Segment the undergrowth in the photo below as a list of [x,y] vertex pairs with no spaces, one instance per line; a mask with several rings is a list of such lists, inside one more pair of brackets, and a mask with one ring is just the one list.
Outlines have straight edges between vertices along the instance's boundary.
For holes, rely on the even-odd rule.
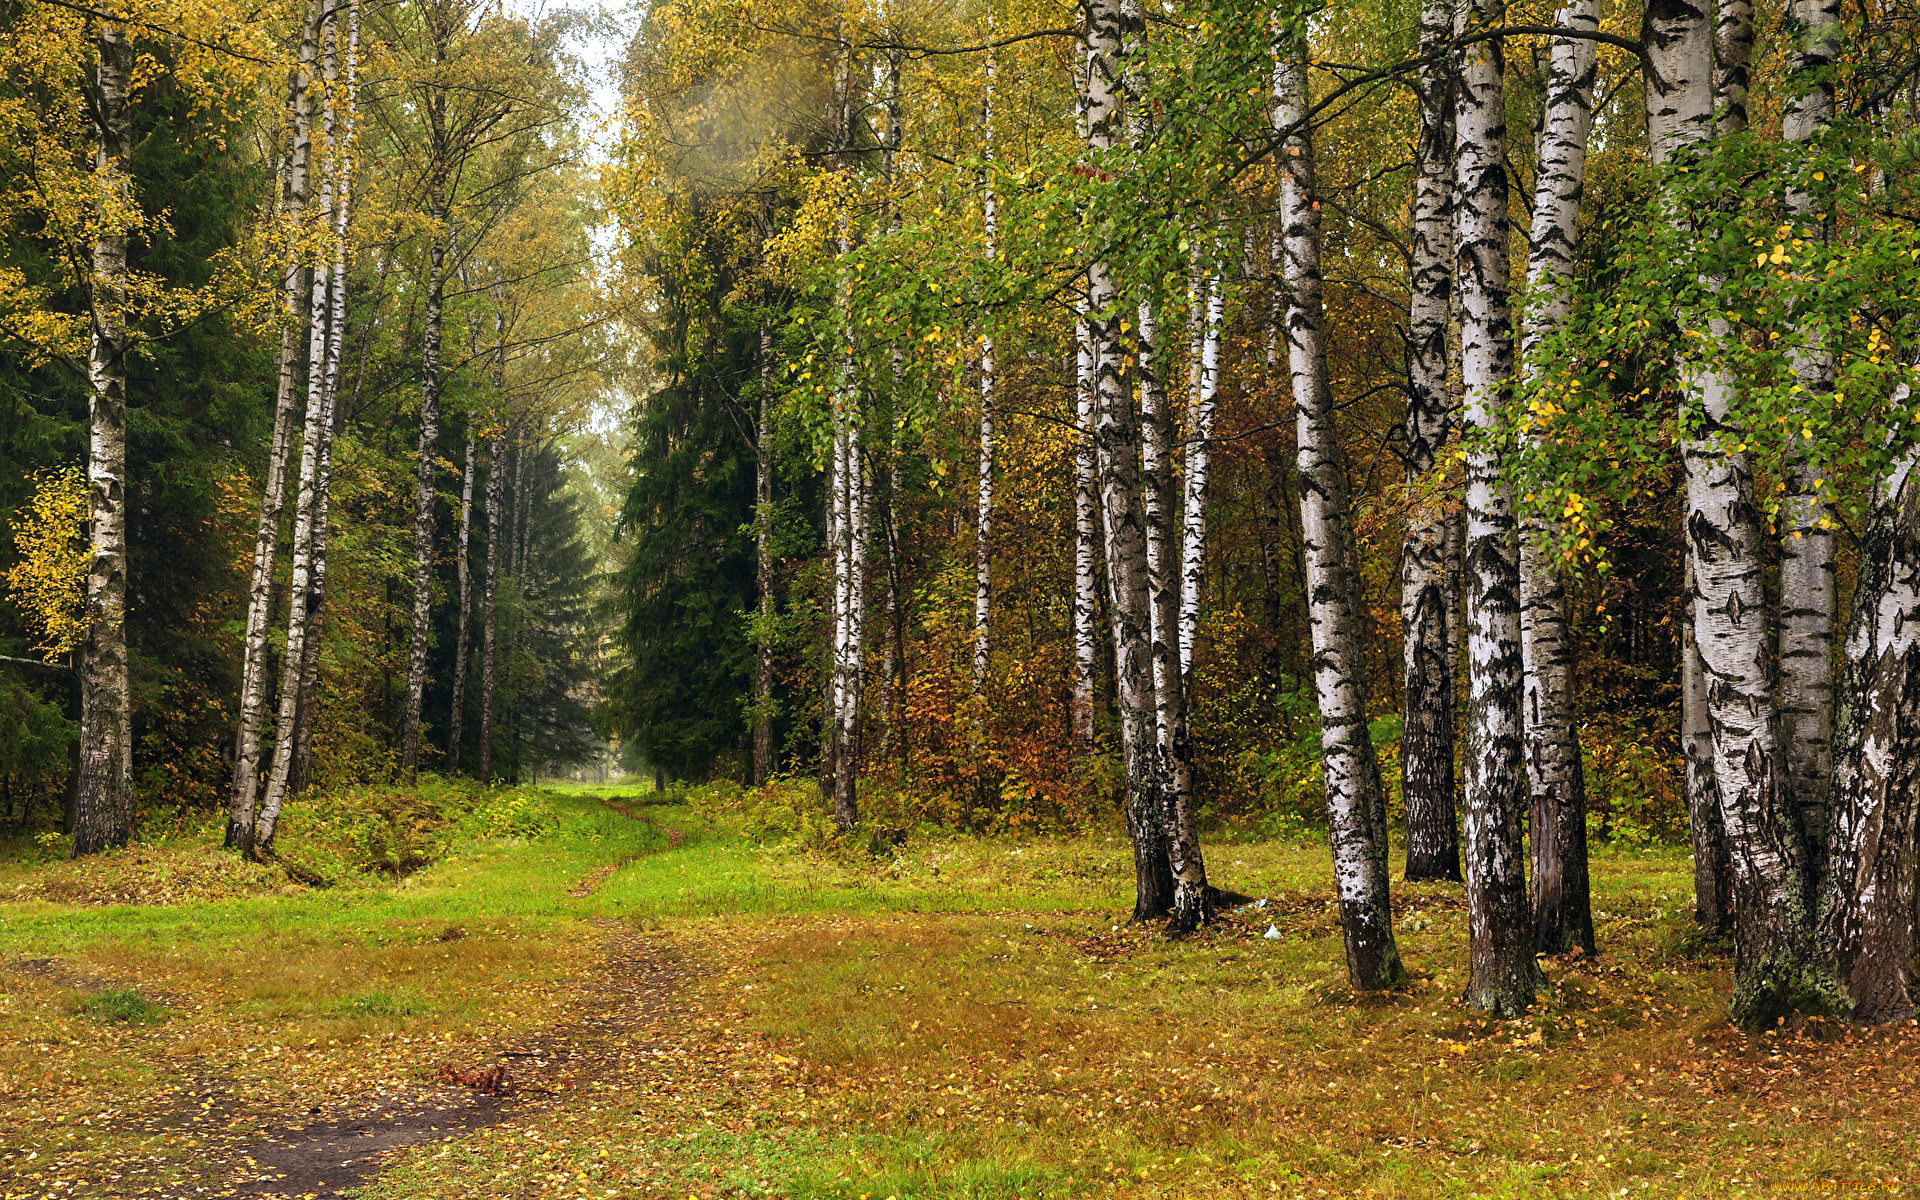
[[254,862],[223,848],[224,817],[218,814],[170,812],[147,821],[129,846],[69,862],[66,839],[51,834],[0,845],[0,898],[78,904],[170,904],[295,893],[305,889],[368,886],[400,879],[451,856],[463,844],[539,839],[555,831],[560,820],[545,795],[532,788],[483,788],[468,781],[424,777],[416,788],[362,787],[308,794],[288,805],[271,853]]

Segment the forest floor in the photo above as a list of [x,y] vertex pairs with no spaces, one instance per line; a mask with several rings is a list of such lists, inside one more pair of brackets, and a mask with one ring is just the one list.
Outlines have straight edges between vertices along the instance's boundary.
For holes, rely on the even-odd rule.
[[[1117,834],[1017,840],[918,837],[887,856],[754,845],[725,814],[579,790],[545,795],[561,826],[534,841],[477,841],[395,883],[195,898],[193,885],[152,889],[169,903],[107,904],[44,899],[49,863],[0,859],[0,1197],[362,1196],[367,1200],[763,1196],[873,1200],[1095,1196],[1717,1196],[1838,1190],[1848,1183],[1920,1187],[1920,1029],[1800,1028],[1749,1040],[1725,1025],[1726,962],[1691,934],[1685,853],[1602,849],[1594,862],[1601,954],[1549,962],[1543,1000],[1526,1020],[1484,1021],[1463,1011],[1464,917],[1459,886],[1397,886],[1397,921],[1413,984],[1390,997],[1357,997],[1346,988],[1324,847],[1289,841],[1216,841],[1208,847],[1215,880],[1264,900],[1177,944],[1127,923],[1129,854]],[[190,880],[217,850],[204,845],[137,852]]]

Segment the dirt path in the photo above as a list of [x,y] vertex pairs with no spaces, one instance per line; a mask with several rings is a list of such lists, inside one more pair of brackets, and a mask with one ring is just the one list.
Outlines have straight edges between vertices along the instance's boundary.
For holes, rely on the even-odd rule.
[[596,978],[582,982],[589,1017],[497,1051],[486,1062],[504,1067],[508,1091],[500,1096],[449,1084],[385,1098],[372,1106],[333,1116],[316,1113],[311,1124],[281,1126],[238,1148],[241,1158],[250,1164],[228,1194],[242,1197],[339,1198],[378,1171],[386,1153],[406,1147],[452,1140],[475,1130],[566,1102],[578,1089],[615,1073],[651,1041],[651,1027],[667,1010],[674,987],[675,969],[661,949],[615,921],[598,917],[592,922],[608,940],[605,968]]
[[[369,1181],[393,1150],[456,1139],[470,1132],[567,1102],[582,1087],[616,1075],[654,1041],[654,1029],[669,1010],[677,970],[665,951],[617,920],[591,918],[607,944],[602,970],[581,983],[583,1019],[495,1050],[484,1060],[449,1065],[462,1069],[497,1066],[506,1074],[501,1094],[450,1084],[419,1088],[346,1111],[310,1111],[310,1121],[268,1129],[234,1148],[244,1166],[223,1194],[238,1197],[332,1200]],[[578,899],[587,896],[631,858],[595,870],[567,894]],[[193,1188],[166,1194],[172,1200],[206,1197],[208,1192]],[[669,829],[666,844],[678,845],[682,837]]]

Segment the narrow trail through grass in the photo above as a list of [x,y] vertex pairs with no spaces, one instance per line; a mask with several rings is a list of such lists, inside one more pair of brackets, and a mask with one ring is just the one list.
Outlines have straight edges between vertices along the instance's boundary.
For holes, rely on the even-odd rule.
[[[149,906],[0,902],[0,1117],[7,1125],[0,1197],[357,1195],[369,1200],[487,1197],[886,1197],[1751,1195],[1781,1183],[1902,1179],[1919,1156],[1920,1031],[1809,1028],[1748,1040],[1724,1025],[1725,961],[1689,932],[1684,855],[1606,851],[1595,859],[1602,954],[1547,964],[1550,989],[1526,1021],[1483,1022],[1459,1008],[1465,924],[1457,886],[1399,886],[1395,913],[1414,982],[1391,997],[1355,997],[1344,985],[1323,845],[1227,840],[1210,848],[1219,875],[1261,902],[1178,944],[1124,923],[1126,845],[1105,834],[1025,840],[918,838],[887,854],[752,843],[734,814],[580,790],[543,795],[559,826],[536,839],[481,841],[395,883]],[[438,1076],[499,1066],[510,1082],[504,1097],[444,1083]]]

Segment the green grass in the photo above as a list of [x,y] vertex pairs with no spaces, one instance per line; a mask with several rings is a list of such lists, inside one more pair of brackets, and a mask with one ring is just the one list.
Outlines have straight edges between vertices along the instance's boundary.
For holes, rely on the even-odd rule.
[[135,1025],[158,1024],[166,1019],[166,1007],[145,997],[135,988],[110,988],[80,1000],[76,1007],[79,1014],[96,1021]]
[[[1911,1115],[1920,1045],[1912,1029],[1744,1039],[1725,1025],[1726,963],[1690,930],[1690,867],[1682,850],[1597,848],[1593,866],[1602,955],[1547,965],[1550,985],[1525,1021],[1489,1022],[1463,1010],[1465,918],[1458,885],[1396,885],[1402,951],[1415,978],[1403,993],[1357,997],[1346,988],[1325,847],[1297,840],[1214,842],[1208,865],[1217,882],[1271,902],[1179,944],[1126,924],[1130,852],[1118,834],[995,840],[918,835],[893,854],[751,843],[735,815],[578,786],[543,796],[558,825],[542,838],[457,842],[450,857],[397,881],[156,905],[0,903],[0,960],[54,958],[71,977],[138,981],[130,997],[166,997],[164,1023],[98,1016],[67,980],[11,976],[0,1000],[0,1110],[37,1186],[145,1172],[147,1181],[217,1183],[220,1160],[125,1120],[90,1128],[88,1114],[151,1112],[192,1084],[217,1080],[256,1122],[414,1085],[442,1061],[466,1061],[511,1038],[567,1024],[589,1003],[574,984],[601,960],[600,917],[626,921],[663,947],[677,974],[672,1006],[627,1046],[629,1069],[535,1118],[403,1154],[368,1193],[377,1200],[473,1196],[781,1196],[799,1198],[1325,1195],[1432,1196],[1743,1195],[1785,1182],[1900,1178],[1920,1149]],[[567,893],[613,863],[589,897]],[[51,868],[0,866],[0,882]],[[599,802],[616,794],[638,822]]]

